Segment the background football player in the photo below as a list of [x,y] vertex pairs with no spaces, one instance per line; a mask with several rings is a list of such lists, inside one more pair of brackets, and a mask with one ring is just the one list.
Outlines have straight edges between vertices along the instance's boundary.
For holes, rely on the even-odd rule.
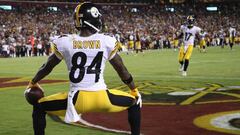
[[141,41],[140,34],[137,30],[136,35],[136,44],[135,42],[136,46],[135,49],[136,47],[136,55],[139,51],[142,52],[142,50]]
[[220,39],[220,43],[218,44],[222,47],[220,48],[224,48],[224,46],[225,34],[223,29],[222,27],[218,33]]
[[194,16],[187,16],[187,24],[181,26],[181,33],[178,38],[183,37],[183,46],[180,47],[179,56],[180,69],[178,70],[182,72],[182,76],[187,76],[187,70],[189,63],[190,58],[192,54],[194,43],[194,42],[196,35],[200,33],[201,29],[199,27],[195,26],[194,25],[195,20]]
[[229,33],[229,37],[230,45],[231,51],[232,49],[232,48],[235,43],[236,32],[236,28],[234,26],[230,26],[229,31],[228,29]]
[[174,51],[178,51],[177,50],[179,43],[179,39],[176,37],[180,34],[179,33],[178,31],[175,31],[173,35],[173,45]]
[[129,53],[133,53],[134,47],[134,36],[132,32],[128,37],[128,41],[127,44],[128,50],[127,55]]
[[203,30],[199,33],[200,39],[200,44],[199,42],[200,48],[200,52],[206,52],[206,38],[207,32],[204,32]]
[[[128,109],[128,118],[132,135],[140,135],[140,108],[142,103],[140,94],[134,83],[132,76],[124,65],[121,57],[117,54],[118,48],[117,40],[113,37],[98,33],[100,31],[102,24],[101,20],[102,16],[97,7],[92,3],[82,3],[75,8],[74,19],[75,27],[80,31],[80,35],[63,35],[53,41],[53,54],[49,57],[47,61],[39,70],[26,88],[39,87],[38,82],[50,73],[56,65],[57,65],[64,59],[69,73],[70,87],[69,92],[55,94],[53,95],[41,98],[34,106],[32,115],[34,132],[35,135],[45,135],[44,131],[46,126],[46,121],[45,117],[46,113],[62,116],[65,116],[65,122],[67,123],[80,121],[80,118],[78,114],[88,112],[118,112]],[[109,61],[116,71],[121,79],[130,89],[130,94],[122,91],[108,89],[104,81],[103,74],[106,61]]]

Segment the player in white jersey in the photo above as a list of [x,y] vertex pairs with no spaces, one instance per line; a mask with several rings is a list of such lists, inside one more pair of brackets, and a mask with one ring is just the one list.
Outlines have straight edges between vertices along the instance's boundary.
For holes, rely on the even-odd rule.
[[[35,86],[39,87],[38,82],[51,72],[53,68],[63,60],[65,61],[69,73],[70,87],[70,91],[65,93],[60,93],[41,98],[34,107],[32,115],[33,119],[34,135],[44,135],[44,131],[46,126],[46,121],[45,117],[46,113],[56,115],[65,116],[65,122],[67,123],[80,121],[80,118],[78,114],[88,112],[117,112],[125,110],[128,110],[128,118],[131,129],[131,135],[140,135],[140,110],[142,103],[141,96],[134,84],[133,78],[124,65],[120,56],[117,54],[118,46],[117,40],[113,37],[98,33],[102,27],[101,15],[97,7],[92,3],[82,3],[77,6],[74,13],[75,27],[80,31],[80,35],[63,35],[53,41],[53,54],[49,56],[48,60],[39,70],[30,82],[27,88]],[[119,90],[108,89],[104,81],[103,74],[106,61],[109,61],[125,84],[130,88],[130,94]]]
[[232,49],[232,48],[235,43],[236,32],[236,28],[235,28],[231,26],[228,31],[229,31],[229,35],[230,45],[231,51]]
[[200,39],[200,43],[199,44],[200,48],[200,52],[206,52],[206,38],[207,32],[202,31],[199,33]]
[[134,35],[131,33],[128,37],[128,43],[127,44],[128,50],[127,55],[129,51],[130,54],[131,53],[133,53],[134,47]]
[[201,29],[198,27],[193,25],[195,20],[193,16],[188,16],[187,19],[187,25],[184,26],[183,24],[181,27],[181,35],[178,37],[183,37],[183,46],[180,47],[179,55],[179,59],[180,67],[179,71],[181,71],[183,76],[186,76],[187,74],[187,70],[189,63],[190,58],[192,53],[194,44],[195,36],[200,33]]
[[219,30],[218,34],[220,41],[219,45],[222,47],[220,48],[224,48],[224,44],[225,34],[223,29],[220,29],[220,32]]
[[119,51],[126,51],[126,49],[123,45],[121,41],[121,33],[120,32],[116,32],[116,34],[114,36],[116,39],[118,43],[119,47]]
[[10,48],[9,45],[4,44],[3,46],[2,44],[2,56],[5,57],[9,57],[10,52]]
[[121,39],[120,33],[117,32],[114,36],[119,43],[120,41],[120,37]]

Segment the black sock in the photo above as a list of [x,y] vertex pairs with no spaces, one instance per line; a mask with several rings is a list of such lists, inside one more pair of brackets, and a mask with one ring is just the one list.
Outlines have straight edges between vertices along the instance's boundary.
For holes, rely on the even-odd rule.
[[182,66],[183,65],[183,61],[179,61],[179,62],[181,65]]
[[33,111],[32,115],[33,123],[34,135],[43,135],[45,134],[46,120],[45,115],[46,117],[46,112],[43,110],[39,104],[33,106]]
[[140,106],[138,105],[135,105],[131,106],[128,110],[128,121],[130,125],[131,129],[131,135],[140,135],[140,129],[141,117],[141,113]]
[[233,44],[233,43],[230,43],[230,47],[232,50]]
[[187,70],[189,64],[189,60],[186,59],[184,63],[184,71],[188,71]]

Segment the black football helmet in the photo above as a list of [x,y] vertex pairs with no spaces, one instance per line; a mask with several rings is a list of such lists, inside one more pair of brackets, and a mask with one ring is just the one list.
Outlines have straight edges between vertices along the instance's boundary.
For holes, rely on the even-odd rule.
[[76,8],[75,7],[74,16],[74,22],[76,29],[81,30],[83,28],[87,28],[92,29],[98,32],[101,30],[102,26],[102,20],[101,18],[102,16],[98,9],[96,5],[90,2],[86,2],[78,4]]
[[189,26],[193,26],[193,25],[195,21],[195,19],[193,15],[189,15],[188,17],[187,15],[187,25]]

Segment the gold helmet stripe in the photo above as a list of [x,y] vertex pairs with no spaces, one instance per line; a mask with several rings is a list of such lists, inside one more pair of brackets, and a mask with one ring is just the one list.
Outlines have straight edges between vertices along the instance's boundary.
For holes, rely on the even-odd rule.
[[188,16],[187,19],[194,19],[193,16]]
[[76,15],[75,13],[76,19],[76,26],[79,27],[80,27],[80,23],[79,16],[80,18],[79,13],[79,11],[81,7],[83,4],[84,3],[80,3],[76,8],[75,10],[77,11],[75,11]]

